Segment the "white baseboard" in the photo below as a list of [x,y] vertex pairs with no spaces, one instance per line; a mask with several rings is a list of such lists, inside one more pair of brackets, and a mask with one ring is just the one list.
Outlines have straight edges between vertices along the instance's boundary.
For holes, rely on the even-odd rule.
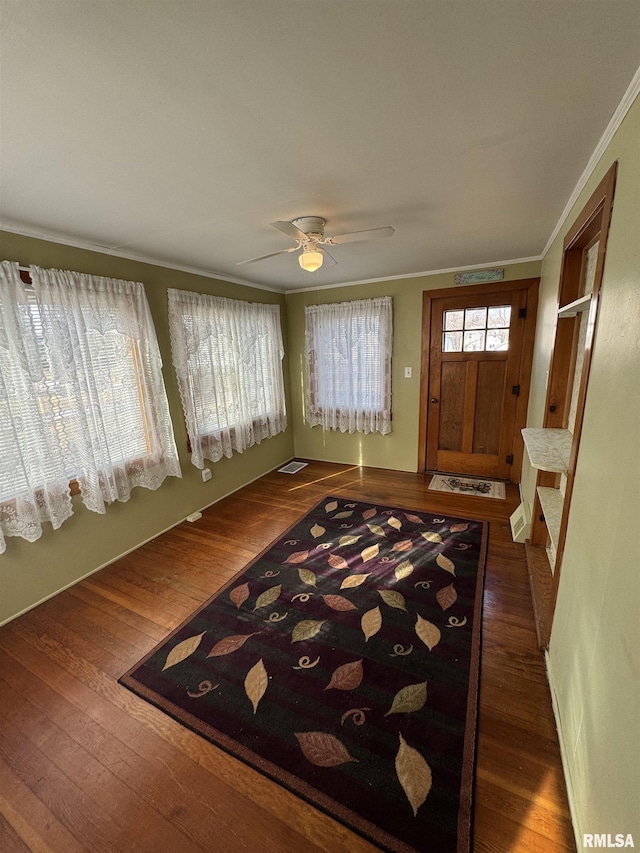
[[582,852],[582,834],[579,825],[575,794],[566,748],[566,744],[555,686],[549,653],[547,649],[545,656],[547,678],[550,689],[553,710],[558,736],[563,771],[566,787],[571,819],[577,850]]

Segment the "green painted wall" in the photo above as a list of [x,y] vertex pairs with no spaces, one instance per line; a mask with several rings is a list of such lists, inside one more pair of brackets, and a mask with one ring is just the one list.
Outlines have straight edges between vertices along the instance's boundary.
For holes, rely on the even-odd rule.
[[[640,503],[640,101],[637,99],[607,148],[543,262],[533,384],[529,413],[529,427],[542,425],[547,375],[554,332],[563,237],[612,163],[618,159],[618,175],[600,301],[599,315],[556,611],[548,655],[548,665],[577,837],[581,842],[583,833],[633,833],[636,847],[640,844]],[[523,481],[524,497],[533,502],[536,473],[525,467]]]
[[[454,272],[341,287],[286,294],[289,331],[289,359],[291,374],[292,402],[295,453],[297,457],[408,471],[417,471],[418,449],[422,309],[423,291],[455,287]],[[390,435],[371,434],[367,435],[324,431],[318,426],[312,428],[305,422],[304,403],[304,310],[306,305],[340,302],[382,296],[393,296],[394,334],[392,369],[392,398],[393,426]],[[531,262],[505,266],[505,280],[517,280],[540,276],[540,262]],[[412,379],[404,379],[404,369],[412,366]]]
[[[183,475],[182,479],[168,478],[156,492],[137,487],[128,503],[113,503],[104,516],[85,510],[78,496],[74,498],[74,515],[55,533],[47,523],[42,538],[33,544],[14,537],[7,538],[7,552],[0,557],[0,623],[19,613],[180,521],[193,512],[206,506],[293,457],[293,431],[290,425],[286,431],[228,459],[209,464],[213,472],[212,480],[202,483],[200,472],[190,462],[186,441],[186,432],[170,350],[167,313],[167,288],[173,287],[250,301],[280,304],[282,313],[283,337],[286,342],[284,297],[280,294],[40,240],[0,231],[0,257],[26,265],[33,264],[143,282],[155,323],[164,366],[163,371]],[[288,367],[285,357],[284,369],[288,418],[292,421]]]

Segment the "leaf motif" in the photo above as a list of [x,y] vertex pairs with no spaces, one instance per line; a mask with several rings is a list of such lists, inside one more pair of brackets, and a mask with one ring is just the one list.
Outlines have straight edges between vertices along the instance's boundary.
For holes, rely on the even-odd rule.
[[170,651],[163,667],[163,671],[181,662],[194,653],[199,646],[203,636],[207,632],[202,632],[201,634],[195,635],[180,642]]
[[356,536],[352,535],[345,535],[339,539],[339,546],[346,546],[357,543],[357,542],[361,537],[360,535]]
[[336,515],[332,517],[335,519],[344,519],[348,518],[353,514],[353,510],[348,510],[336,514]]
[[309,585],[316,586],[316,575],[311,570],[305,569],[299,569],[298,572],[300,578],[302,582]]
[[369,508],[362,513],[362,516],[365,521],[373,517],[377,514],[377,508]]
[[303,620],[296,625],[293,630],[291,642],[298,642],[310,639],[318,634],[326,620]]
[[365,562],[377,556],[379,552],[379,546],[376,544],[365,549],[361,552],[361,556],[364,563]]
[[436,564],[441,568],[455,576],[455,566],[453,562],[442,554],[438,554],[436,558]]
[[253,609],[254,611],[258,609],[269,605],[276,601],[280,594],[282,587],[281,585],[277,585],[266,590],[258,596],[256,603]]
[[449,584],[448,586],[444,587],[437,592],[436,598],[443,611],[452,606],[457,600],[458,596],[453,584]]
[[466,531],[468,529],[469,525],[468,523],[457,523],[459,524],[455,524],[450,527],[450,531],[454,533]]
[[236,606],[239,609],[249,596],[249,586],[247,582],[232,589],[229,594],[229,597]]
[[338,507],[338,503],[337,501],[333,501],[328,503],[324,506],[325,512],[329,513],[336,509]]
[[430,651],[438,644],[441,638],[441,632],[438,627],[429,621],[424,619],[418,614],[415,629],[416,633],[423,643],[428,647]]
[[347,611],[357,609],[353,603],[344,597],[339,595],[323,595],[322,598],[329,607],[336,611]]
[[392,527],[398,530],[400,530],[402,526],[402,522],[400,520],[393,516],[391,516],[388,520],[388,524]]
[[354,588],[360,586],[366,579],[370,573],[364,574],[357,574],[351,575],[344,579],[339,589]]
[[400,733],[400,746],[395,761],[395,765],[397,776],[416,817],[419,807],[423,804],[431,789],[432,783],[432,774],[428,764],[419,752],[408,745]]
[[398,581],[404,578],[409,576],[414,570],[414,566],[409,560],[405,560],[396,567],[395,571],[395,575]]
[[311,535],[315,538],[322,536],[326,532],[325,528],[315,523],[310,530]]
[[253,706],[255,715],[259,703],[266,691],[268,684],[268,677],[262,658],[248,672],[244,682],[245,691]]
[[362,659],[357,661],[341,665],[333,672],[330,682],[324,689],[326,690],[330,689],[351,690],[356,689],[362,681],[363,673]]
[[392,590],[377,590],[385,603],[394,608],[406,611],[406,608],[404,596],[399,592]]
[[411,522],[413,523],[422,524],[424,520],[416,515],[405,513],[405,517]]
[[434,532],[428,531],[421,534],[427,541],[434,543],[442,543],[442,539],[440,535]]
[[296,732],[295,734],[305,758],[311,763],[320,767],[334,767],[347,762],[358,761],[350,755],[342,742],[334,736],[323,732]]
[[257,633],[260,632],[254,632],[247,635],[232,635],[224,638],[215,644],[207,656],[207,658],[226,655],[231,653],[243,646],[246,641]]
[[371,533],[380,536],[386,536],[385,532],[382,527],[372,524],[366,524]]
[[382,625],[382,616],[379,606],[376,607],[364,613],[361,619],[361,625],[365,638],[365,642],[379,631]]
[[427,697],[427,681],[421,683],[409,685],[401,689],[395,696],[390,710],[386,712],[385,716],[395,713],[409,713],[419,710],[425,705]]
[[413,546],[413,542],[410,540],[402,540],[402,541],[395,543],[392,548],[393,551],[406,551],[410,550]]
[[328,562],[331,567],[335,569],[339,569],[343,570],[349,568],[348,564],[343,558],[335,554],[331,554],[328,559]]
[[300,551],[292,553],[285,561],[285,563],[290,564],[298,564],[303,562],[308,558],[309,550],[305,551]]

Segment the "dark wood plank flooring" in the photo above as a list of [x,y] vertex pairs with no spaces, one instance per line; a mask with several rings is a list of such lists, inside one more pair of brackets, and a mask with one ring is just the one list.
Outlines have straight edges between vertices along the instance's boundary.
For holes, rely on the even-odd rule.
[[575,850],[543,657],[538,651],[523,546],[511,542],[508,518],[518,502],[517,487],[509,486],[506,501],[428,492],[425,476],[326,463],[311,463],[297,475],[269,474],[207,510],[195,525],[186,522],[0,629],[0,849],[3,853],[100,851],[104,853],[205,851],[215,853],[368,853],[376,847],[198,736],[117,684],[117,678],[319,499],[330,493],[377,502],[489,520],[490,530],[484,609],[473,849],[478,853],[563,853]]

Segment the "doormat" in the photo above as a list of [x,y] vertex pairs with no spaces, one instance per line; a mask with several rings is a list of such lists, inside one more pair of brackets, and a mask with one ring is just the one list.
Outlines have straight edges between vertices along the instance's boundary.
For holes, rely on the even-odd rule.
[[497,481],[472,478],[449,475],[441,475],[437,474],[432,477],[428,487],[431,490],[501,499],[506,499],[506,491],[505,484]]
[[248,565],[121,679],[121,683],[226,751],[262,772],[388,851],[404,853],[469,853],[483,588],[487,523],[328,496]]

